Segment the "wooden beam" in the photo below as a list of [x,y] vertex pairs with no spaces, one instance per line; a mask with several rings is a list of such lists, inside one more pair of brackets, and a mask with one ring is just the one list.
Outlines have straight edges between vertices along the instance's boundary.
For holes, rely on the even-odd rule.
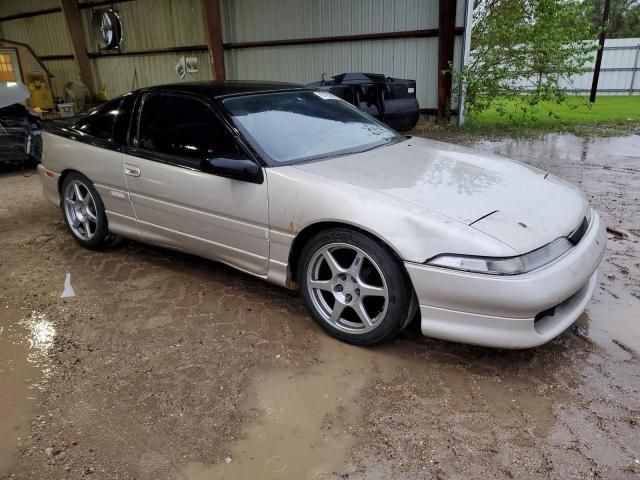
[[452,79],[451,74],[448,70],[450,69],[450,62],[453,62],[454,50],[454,43],[456,31],[455,26],[456,4],[456,0],[439,0],[439,25],[438,48],[438,95],[437,118],[440,121],[448,121],[450,114],[450,107],[452,87]]
[[202,0],[202,4],[204,13],[204,21],[205,33],[209,50],[209,57],[212,70],[216,81],[225,81],[224,50],[222,36],[222,32],[220,6],[219,0]]
[[77,0],[61,0],[62,7],[74,50],[75,57],[79,65],[81,78],[92,94],[96,91],[93,80],[93,75],[89,58],[87,51],[80,10],[78,6]]

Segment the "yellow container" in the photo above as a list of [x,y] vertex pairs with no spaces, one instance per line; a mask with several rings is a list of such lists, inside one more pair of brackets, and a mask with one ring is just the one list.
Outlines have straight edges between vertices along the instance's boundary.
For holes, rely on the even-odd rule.
[[41,110],[52,110],[54,106],[52,93],[50,89],[46,88],[45,84],[38,82],[29,83],[28,87],[31,93],[30,97],[27,101],[31,108],[38,108]]

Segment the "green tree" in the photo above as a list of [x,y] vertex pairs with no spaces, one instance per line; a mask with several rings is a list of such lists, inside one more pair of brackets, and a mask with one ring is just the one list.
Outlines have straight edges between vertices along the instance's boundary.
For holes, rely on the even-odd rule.
[[[627,38],[640,37],[640,0],[611,0],[609,18],[606,28],[606,34],[608,38]],[[594,31],[600,31],[604,6],[604,0],[585,0],[584,7],[585,16],[591,25]]]
[[[453,71],[454,85],[462,85],[467,110],[471,112],[485,109],[497,99],[523,98],[525,107],[546,100],[563,101],[565,93],[559,86],[559,79],[586,71],[585,66],[592,58],[595,47],[593,43],[584,40],[591,36],[595,38],[585,15],[582,0],[481,0],[476,2],[474,10],[470,62],[462,71]],[[525,89],[529,95],[521,96]]]

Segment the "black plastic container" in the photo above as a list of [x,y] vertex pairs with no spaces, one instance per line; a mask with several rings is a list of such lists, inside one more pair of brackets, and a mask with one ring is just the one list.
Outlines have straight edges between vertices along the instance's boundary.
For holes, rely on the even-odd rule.
[[407,131],[415,127],[419,118],[419,106],[416,96],[416,84],[415,80],[386,77],[382,74],[360,73],[344,73],[325,80],[308,84],[307,86],[327,91],[352,104],[398,131]]

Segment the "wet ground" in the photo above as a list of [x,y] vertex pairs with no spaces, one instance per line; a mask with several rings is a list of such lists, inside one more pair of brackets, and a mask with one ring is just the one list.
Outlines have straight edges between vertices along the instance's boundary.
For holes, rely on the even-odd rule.
[[[58,211],[43,200],[37,177],[15,172],[0,173],[0,478],[37,479],[310,479],[607,478],[640,478],[640,136],[592,139],[551,135],[541,140],[477,142],[479,148],[508,155],[543,168],[581,186],[610,228],[608,247],[594,300],[574,327],[544,347],[525,351],[500,351],[427,339],[410,330],[390,345],[366,350],[331,341],[316,327],[295,295],[212,262],[131,243],[122,248],[93,253],[79,248],[65,231]],[[76,297],[60,299],[67,272]]]

